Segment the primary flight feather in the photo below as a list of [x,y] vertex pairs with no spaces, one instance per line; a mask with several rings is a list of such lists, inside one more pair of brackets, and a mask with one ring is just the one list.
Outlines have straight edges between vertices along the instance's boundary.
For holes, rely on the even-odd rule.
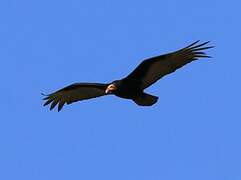
[[46,96],[44,99],[45,101],[44,106],[50,104],[50,111],[58,104],[58,112],[63,108],[64,104],[70,104],[77,101],[93,98],[106,95],[113,94],[119,97],[133,100],[137,104],[141,106],[150,106],[156,103],[158,99],[158,97],[145,93],[144,89],[150,86],[164,76],[171,73],[185,65],[191,62],[200,58],[211,58],[202,51],[214,47],[212,46],[206,46],[209,42],[198,44],[199,41],[196,41],[188,46],[174,52],[150,58],[145,60],[132,72],[126,77],[120,80],[116,80],[111,83],[106,84],[94,83],[76,83],[66,87]]

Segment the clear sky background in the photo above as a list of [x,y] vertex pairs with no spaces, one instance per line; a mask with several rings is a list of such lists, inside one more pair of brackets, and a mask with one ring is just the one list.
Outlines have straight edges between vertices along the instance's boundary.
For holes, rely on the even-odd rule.
[[[0,128],[0,180],[7,180],[165,180],[241,180],[241,136],[240,95],[241,91],[240,78],[240,43],[241,39],[240,10],[241,3],[237,0],[224,1],[216,0],[190,1],[168,0],[164,1],[154,0],[143,1],[137,0],[123,0],[119,1],[103,0],[88,1],[70,0],[66,1],[52,0],[2,0],[0,4],[0,57],[1,61],[0,74],[1,79]],[[62,112],[50,111],[44,107],[40,93],[49,93],[75,82],[108,82],[123,77],[133,70],[143,59],[181,48],[199,39],[203,41],[210,40],[215,49],[206,51],[215,58],[197,61],[166,77],[151,87],[147,91],[159,97],[159,102],[151,107],[138,107],[133,102],[110,96],[65,106]]]

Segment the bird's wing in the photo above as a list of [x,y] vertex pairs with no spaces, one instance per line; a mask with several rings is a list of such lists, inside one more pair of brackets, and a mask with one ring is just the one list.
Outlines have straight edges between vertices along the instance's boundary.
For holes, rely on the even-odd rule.
[[51,111],[58,103],[58,111],[60,111],[63,107],[65,103],[68,104],[70,104],[74,102],[87,99],[94,98],[105,95],[105,89],[107,88],[108,84],[90,83],[76,83],[66,87],[46,96],[43,100],[45,100],[46,101],[44,105],[45,106],[51,103],[50,108]]
[[210,57],[205,54],[205,53],[201,51],[204,50],[214,47],[212,46],[204,46],[210,42],[201,43],[203,44],[198,44],[199,41],[196,41],[188,46],[177,51],[159,56],[144,60],[133,72],[128,75],[125,79],[133,80],[137,80],[142,83],[141,84],[141,88],[144,89],[151,85],[164,76],[175,71],[176,70],[189,63],[200,58]]

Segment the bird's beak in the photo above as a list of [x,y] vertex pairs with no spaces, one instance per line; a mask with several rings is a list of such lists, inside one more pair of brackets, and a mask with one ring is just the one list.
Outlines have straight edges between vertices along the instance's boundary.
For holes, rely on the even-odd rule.
[[117,89],[115,85],[113,84],[111,84],[106,88],[105,93],[108,94],[110,92],[115,91]]

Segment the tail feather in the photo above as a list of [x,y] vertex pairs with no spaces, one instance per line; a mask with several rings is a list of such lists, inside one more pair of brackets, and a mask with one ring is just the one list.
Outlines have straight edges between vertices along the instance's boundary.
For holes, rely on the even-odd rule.
[[148,94],[144,93],[143,92],[140,96],[132,100],[135,102],[135,103],[141,106],[152,106],[154,104],[158,101],[158,97]]

